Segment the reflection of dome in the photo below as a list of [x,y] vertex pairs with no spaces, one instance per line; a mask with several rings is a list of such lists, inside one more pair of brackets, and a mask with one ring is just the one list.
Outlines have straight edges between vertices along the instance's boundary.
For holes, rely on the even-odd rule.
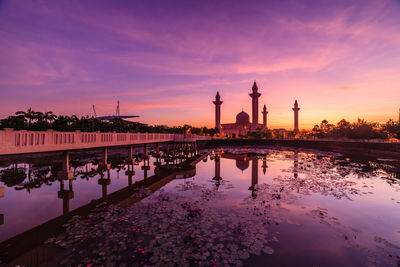
[[236,117],[236,123],[249,123],[250,119],[249,115],[245,112],[243,111],[239,113],[238,113]]
[[236,167],[243,171],[249,167],[249,161],[244,159],[236,159]]

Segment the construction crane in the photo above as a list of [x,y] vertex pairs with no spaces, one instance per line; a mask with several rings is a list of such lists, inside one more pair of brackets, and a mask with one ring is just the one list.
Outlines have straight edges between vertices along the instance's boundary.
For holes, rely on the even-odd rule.
[[119,103],[119,99],[117,102],[116,115],[116,116],[120,116],[120,112]]
[[140,116],[135,115],[120,115],[120,110],[119,99],[117,102],[116,113],[115,115],[105,116],[97,116],[96,110],[95,109],[95,105],[93,104],[92,106],[95,118],[95,119],[102,120],[122,119],[132,118],[138,117]]
[[96,105],[92,104],[93,111],[94,113],[94,117],[97,117],[96,110],[95,111],[95,106]]

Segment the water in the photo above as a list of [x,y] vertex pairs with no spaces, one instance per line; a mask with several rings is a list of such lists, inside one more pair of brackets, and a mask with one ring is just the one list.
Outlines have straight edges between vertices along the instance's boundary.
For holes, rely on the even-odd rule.
[[[126,209],[116,206],[100,207],[85,219],[77,217],[68,224],[67,235],[51,241],[66,249],[54,262],[68,264],[107,264],[122,266],[164,265],[237,266],[400,266],[400,186],[399,173],[386,162],[359,162],[333,153],[275,150],[260,148],[226,148],[212,151],[210,156],[196,165],[196,174],[193,178],[173,180],[154,193],[143,190],[142,195],[148,197]],[[32,208],[45,205],[49,211],[55,210],[50,216],[45,207],[35,218],[46,218],[62,213],[61,200],[57,199],[58,180],[50,186],[41,186],[34,198],[23,190],[25,198],[21,197],[21,191],[7,193],[12,190],[7,188],[6,197],[0,200],[0,212],[13,219],[21,215],[20,209],[32,215]],[[101,197],[101,190],[96,176],[87,180],[80,178],[73,182],[76,204],[71,201],[71,208],[92,198]],[[115,170],[111,172],[111,185],[124,187],[128,182],[122,171],[118,175]],[[12,209],[6,206],[12,205],[17,215],[12,217]],[[32,207],[19,207],[21,202]],[[140,172],[136,171],[135,178],[140,179]],[[6,227],[13,228],[5,223],[0,229]]]
[[[3,218],[3,222],[0,226],[0,242],[12,237],[58,216],[87,204],[91,201],[104,197],[104,193],[109,194],[129,185],[129,178],[125,173],[128,167],[126,163],[127,151],[116,150],[109,157],[111,164],[109,175],[106,170],[101,173],[97,166],[101,160],[98,154],[94,152],[87,155],[71,155],[71,170],[74,174],[74,179],[62,181],[57,178],[57,172],[62,169],[62,156],[56,153],[44,159],[40,156],[15,158],[16,163],[5,162],[4,166],[0,168],[0,188],[3,187],[4,195],[0,200],[0,212]],[[147,170],[143,170],[144,160],[140,161],[134,167],[135,174],[132,178],[132,183],[154,175],[154,167],[155,158],[151,157],[146,164],[151,167]],[[106,181],[108,175],[110,179],[109,183],[100,184],[101,174]]]

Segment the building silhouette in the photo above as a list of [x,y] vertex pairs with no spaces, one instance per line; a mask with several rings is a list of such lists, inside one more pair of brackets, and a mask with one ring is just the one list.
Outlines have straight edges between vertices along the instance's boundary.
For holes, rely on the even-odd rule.
[[245,112],[243,110],[237,114],[235,123],[231,123],[221,124],[220,115],[221,117],[221,104],[223,103],[220,99],[219,91],[217,93],[216,98],[213,102],[215,105],[215,127],[219,129],[220,133],[239,136],[240,135],[246,135],[250,131],[256,131],[259,129],[265,131],[267,128],[267,112],[265,104],[262,114],[263,114],[263,124],[259,124],[258,115],[259,112],[258,99],[261,95],[258,91],[258,87],[255,80],[252,87],[252,91],[249,95],[252,100],[252,120],[250,123],[250,116]]
[[298,107],[298,103],[296,99],[295,101],[293,110],[294,112],[294,132],[297,133],[299,132],[299,129],[298,124],[299,126],[298,117],[298,111],[301,109]]

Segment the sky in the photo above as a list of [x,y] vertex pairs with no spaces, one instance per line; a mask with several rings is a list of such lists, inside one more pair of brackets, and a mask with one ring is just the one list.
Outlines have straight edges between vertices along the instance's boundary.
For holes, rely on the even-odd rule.
[[207,1],[184,1],[164,0],[122,1],[80,0],[58,1],[0,0],[0,118],[8,117],[18,110],[32,109],[70,115],[93,116],[92,104],[96,106],[97,115],[115,115],[116,103],[119,99],[121,115],[139,115],[138,121],[150,124],[214,126],[215,110],[212,102],[219,90],[223,103],[221,109],[221,123],[231,123],[242,109],[251,115],[251,99],[249,95],[253,82],[257,82],[260,91],[259,110],[265,103],[268,110],[268,127],[293,129],[293,105],[296,98],[300,108],[300,129],[308,129],[325,119],[334,124],[343,118],[353,122],[358,118],[381,122],[398,118],[400,103],[400,0],[354,1],[349,0],[319,1],[243,1],[235,0]]

